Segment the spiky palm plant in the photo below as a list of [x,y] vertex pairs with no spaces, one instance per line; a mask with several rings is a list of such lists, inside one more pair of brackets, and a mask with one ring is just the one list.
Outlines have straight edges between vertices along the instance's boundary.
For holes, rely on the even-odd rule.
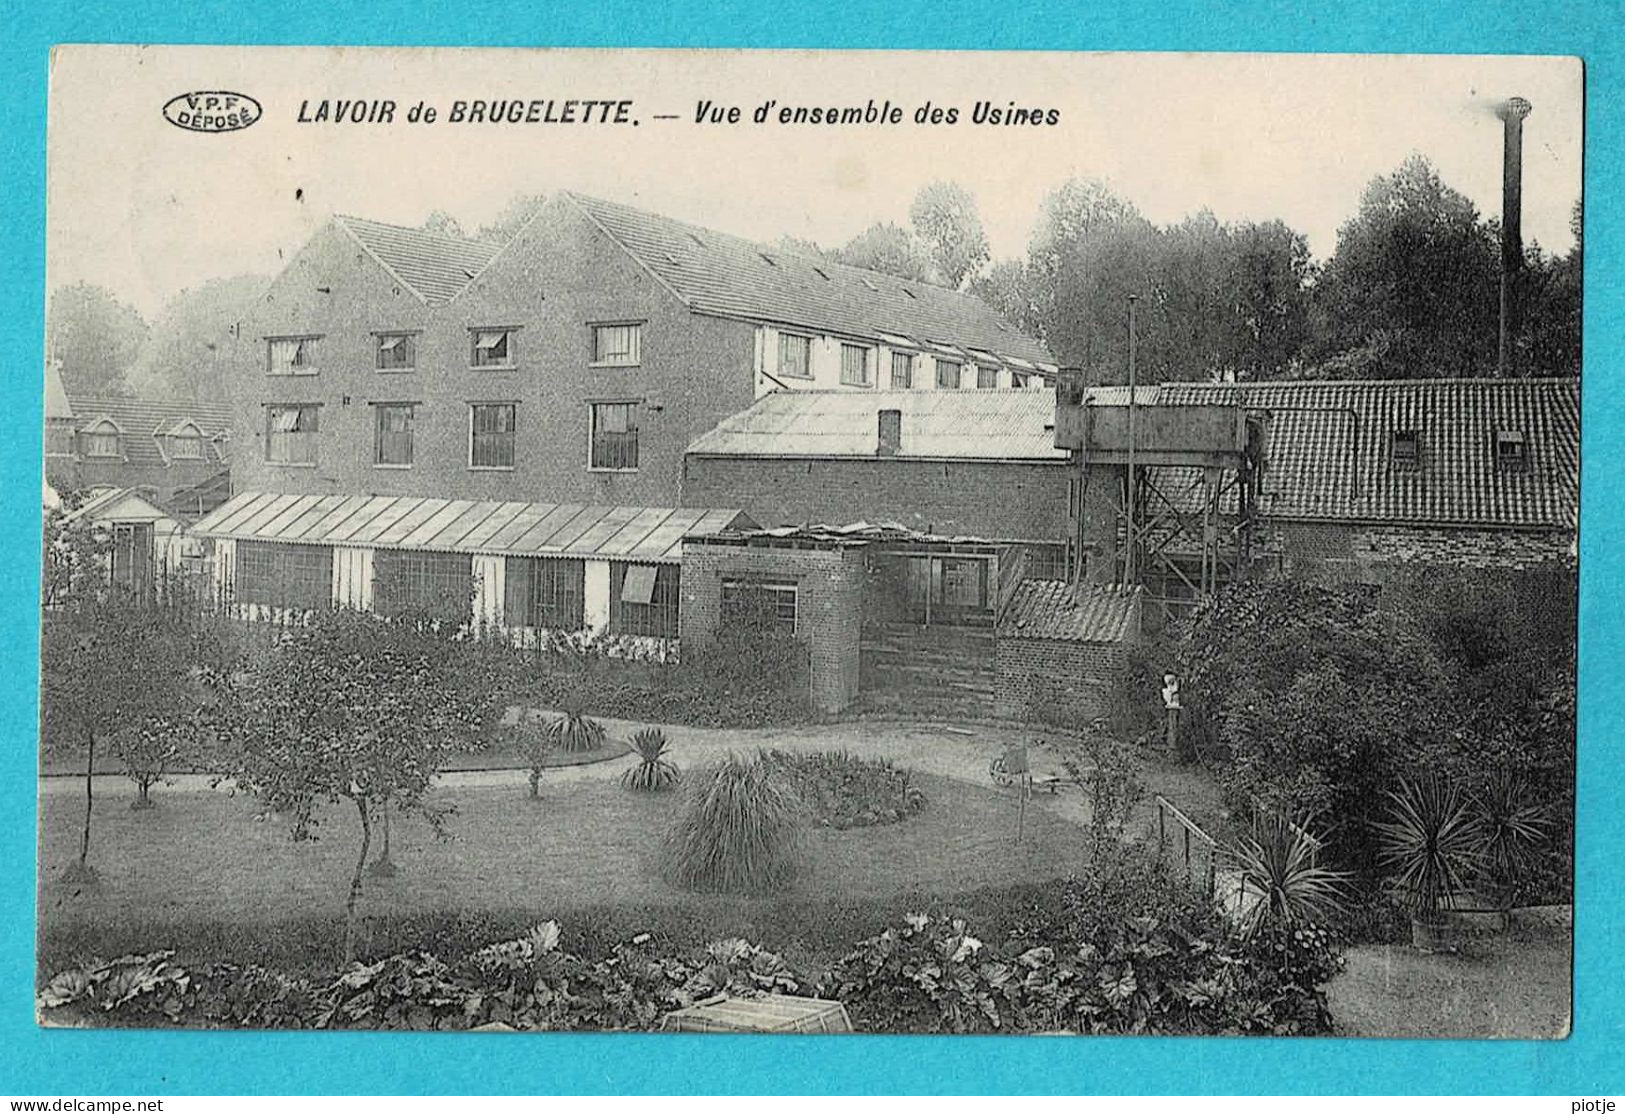
[[1348,875],[1316,864],[1319,841],[1305,828],[1280,813],[1256,814],[1250,834],[1242,836],[1227,854],[1240,872],[1243,895],[1256,894],[1259,899],[1243,911],[1242,930],[1249,937],[1265,926],[1325,925],[1342,912]]
[[566,707],[548,728],[558,748],[566,753],[580,753],[598,749],[604,745],[605,731],[601,723],[587,716],[577,707]]
[[1518,885],[1539,864],[1539,850],[1548,837],[1553,822],[1540,805],[1530,800],[1526,786],[1514,775],[1501,773],[1492,777],[1474,797],[1480,827],[1479,834],[1483,868],[1490,884],[1504,904],[1509,906]]
[[674,883],[691,890],[736,893],[762,892],[782,888],[793,874],[797,856],[798,798],[762,757],[747,761],[732,753],[690,780],[688,799],[666,841],[667,870]]
[[638,765],[624,772],[621,779],[624,786],[633,790],[650,792],[661,791],[676,785],[680,778],[680,771],[665,755],[670,743],[659,728],[642,728],[630,736],[629,743],[640,760]]
[[1389,818],[1375,822],[1379,846],[1379,861],[1391,870],[1394,883],[1419,924],[1438,924],[1448,901],[1467,891],[1470,878],[1483,862],[1481,828],[1467,797],[1458,787],[1431,776],[1418,781],[1402,780],[1397,791],[1388,791],[1391,809]]

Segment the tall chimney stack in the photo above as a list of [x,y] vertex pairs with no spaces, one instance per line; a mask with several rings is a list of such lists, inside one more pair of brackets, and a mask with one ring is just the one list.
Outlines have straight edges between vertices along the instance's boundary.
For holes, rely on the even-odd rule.
[[1510,375],[1511,343],[1518,329],[1519,285],[1523,263],[1523,251],[1521,233],[1521,188],[1523,119],[1532,111],[1531,103],[1521,97],[1512,97],[1497,111],[1504,123],[1503,187],[1498,364],[1500,376]]

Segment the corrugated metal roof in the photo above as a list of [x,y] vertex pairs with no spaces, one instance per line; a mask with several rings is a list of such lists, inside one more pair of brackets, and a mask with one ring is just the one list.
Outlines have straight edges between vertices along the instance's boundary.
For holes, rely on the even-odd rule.
[[197,426],[205,440],[205,461],[211,463],[222,463],[228,460],[231,411],[229,404],[197,401],[87,395],[69,392],[67,396],[80,432],[88,431],[103,419],[111,420],[121,432],[120,450],[126,463],[163,467],[168,462],[157,438],[175,432],[188,421]]
[[1093,642],[1120,642],[1132,636],[1140,591],[1088,585],[1076,587],[1065,581],[1028,579],[1019,586],[998,628],[1000,638],[1027,638]]
[[406,286],[426,302],[439,303],[447,301],[464,288],[500,249],[499,245],[438,235],[415,229],[340,214],[333,219]]
[[191,529],[198,536],[307,544],[337,544],[386,548],[511,555],[570,556],[657,562],[679,560],[684,536],[756,525],[737,509],[653,508],[458,500],[410,496],[292,495],[244,491],[213,511]]
[[1054,461],[1067,459],[1067,451],[1054,446],[1055,391],[1047,388],[964,391],[812,391],[804,390],[772,392],[695,439],[686,450],[689,454],[712,456],[807,457],[877,457],[879,414],[886,409],[900,411],[900,458]]
[[[1265,514],[1296,518],[1412,522],[1491,526],[1574,528],[1579,502],[1579,381],[1565,379],[1436,379],[1365,381],[1298,381],[1249,384],[1163,384],[1158,399],[1167,404],[1236,403],[1269,413],[1266,475],[1262,486]],[[1522,433],[1528,458],[1525,467],[1512,469],[1497,464],[1496,433]],[[1395,467],[1392,457],[1393,434],[1409,431],[1420,435],[1420,457],[1415,467]],[[1182,487],[1182,478],[1167,469],[1170,486]]]
[[916,346],[975,347],[1005,357],[1052,365],[1055,361],[1042,344],[1008,323],[981,298],[932,284],[917,282],[765,245],[604,200],[567,192],[562,194],[698,312],[792,325],[814,330],[877,339],[882,332],[905,336]]

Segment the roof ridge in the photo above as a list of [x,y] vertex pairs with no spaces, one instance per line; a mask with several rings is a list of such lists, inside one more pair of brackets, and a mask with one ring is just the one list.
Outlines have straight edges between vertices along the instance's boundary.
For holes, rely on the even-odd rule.
[[353,221],[385,228],[461,246],[467,246],[498,251],[504,245],[497,245],[476,238],[452,236],[415,227],[349,214],[333,213],[333,219],[343,222]]
[[1354,387],[1403,385],[1407,386],[1476,384],[1515,385],[1520,384],[1541,385],[1580,384],[1581,376],[1469,376],[1402,378],[1346,379],[1294,379],[1218,382],[1181,380],[1167,381],[1155,385],[1163,388],[1180,387],[1244,389],[1278,387]]
[[969,292],[927,280],[906,278],[871,268],[860,267],[821,255],[813,256],[799,250],[749,238],[735,233],[698,224],[615,200],[597,197],[570,190],[561,191],[573,200],[615,206],[689,230],[730,239],[752,250],[787,255],[806,262],[811,266],[833,268],[863,276],[873,276],[893,282],[925,287],[986,305],[986,301]]

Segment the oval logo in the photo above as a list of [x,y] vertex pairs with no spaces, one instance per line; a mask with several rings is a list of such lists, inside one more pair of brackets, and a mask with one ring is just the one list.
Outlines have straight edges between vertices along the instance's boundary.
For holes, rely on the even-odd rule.
[[214,133],[241,130],[254,124],[264,112],[258,101],[244,94],[226,91],[200,91],[181,94],[169,100],[163,107],[163,115],[174,126],[193,132]]

